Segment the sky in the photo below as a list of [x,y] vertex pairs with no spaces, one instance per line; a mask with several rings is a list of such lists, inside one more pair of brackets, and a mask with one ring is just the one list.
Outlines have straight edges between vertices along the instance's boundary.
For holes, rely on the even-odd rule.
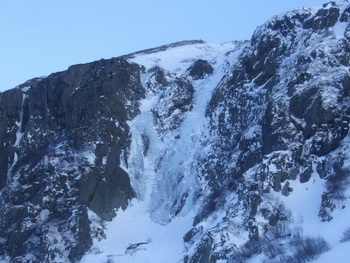
[[209,43],[221,43],[236,40],[249,40],[256,27],[275,15],[300,7],[320,7],[326,0],[181,0],[62,0],[58,1],[48,0],[0,0],[0,91],[10,89],[32,78],[46,76],[54,72],[66,70],[70,65],[90,62],[95,60],[111,58],[137,51],[183,40],[201,39]]

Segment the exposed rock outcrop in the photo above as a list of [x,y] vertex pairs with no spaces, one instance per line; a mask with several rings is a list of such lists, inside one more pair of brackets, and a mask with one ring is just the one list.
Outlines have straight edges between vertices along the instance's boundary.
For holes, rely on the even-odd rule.
[[[0,159],[1,205],[0,220],[1,224],[0,245],[1,255],[7,254],[14,262],[25,262],[29,251],[32,262],[55,262],[68,260],[77,261],[91,245],[92,241],[87,209],[91,209],[103,219],[110,220],[116,215],[114,210],[120,207],[125,209],[129,201],[134,195],[128,175],[120,166],[121,159],[127,158],[130,136],[127,121],[138,113],[138,102],[145,94],[140,82],[141,68],[122,59],[112,59],[71,67],[66,71],[53,74],[47,78],[31,80],[15,89],[0,94],[1,106],[0,148],[1,154]],[[61,243],[58,248],[55,243]]]

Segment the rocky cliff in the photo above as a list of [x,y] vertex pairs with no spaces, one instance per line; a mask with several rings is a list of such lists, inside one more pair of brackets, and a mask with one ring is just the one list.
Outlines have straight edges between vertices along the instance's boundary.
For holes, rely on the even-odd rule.
[[134,197],[134,192],[131,187],[128,175],[119,166],[121,158],[127,158],[126,150],[130,144],[129,128],[125,122],[138,114],[138,102],[145,94],[140,82],[140,66],[128,62],[122,59],[113,59],[89,64],[73,66],[64,72],[54,74],[46,78],[32,80],[14,89],[0,94],[1,106],[1,130],[0,134],[1,156],[1,212],[0,219],[1,225],[0,250],[14,262],[52,262],[62,260],[68,262],[80,258],[92,244],[92,236],[99,233],[91,233],[87,213],[87,206],[105,220],[111,220],[115,215],[114,209],[120,207],[127,208],[128,200]]
[[349,226],[345,219],[350,214],[349,197],[350,140],[348,131],[350,118],[350,5],[331,2],[318,9],[295,10],[272,18],[256,30],[250,41],[213,45],[200,41],[185,41],[135,53],[118,58],[73,66],[66,71],[53,74],[45,78],[34,79],[0,95],[0,261],[7,262],[140,262],[147,260],[154,262],[218,263],[223,262],[307,262],[319,259],[322,263],[332,251],[340,251],[349,239]]

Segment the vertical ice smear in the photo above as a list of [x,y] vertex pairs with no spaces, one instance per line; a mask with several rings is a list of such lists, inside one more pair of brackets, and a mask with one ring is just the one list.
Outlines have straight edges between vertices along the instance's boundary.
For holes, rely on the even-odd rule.
[[[14,148],[15,149],[19,148],[24,132],[23,131],[23,123],[24,109],[24,105],[25,101],[27,98],[26,91],[31,87],[27,87],[22,89],[23,93],[22,98],[21,110],[18,123],[17,121],[16,123],[17,127],[16,138],[14,145],[13,144]],[[16,164],[18,160],[18,156],[17,152],[14,152],[14,155],[12,164],[8,172],[8,178],[12,173],[13,169]]]
[[22,99],[21,110],[20,114],[20,118],[19,122],[16,122],[16,124],[18,127],[18,129],[16,133],[16,140],[14,146],[14,147],[18,147],[21,141],[22,137],[24,133],[23,132],[23,127],[22,127],[24,111],[23,113],[24,105],[24,103],[27,97],[28,96],[24,93],[23,92]]
[[[200,58],[210,61],[214,68],[214,73],[206,78],[191,81],[194,88],[193,107],[191,111],[187,112],[181,124],[178,128],[160,133],[152,110],[158,104],[160,96],[164,96],[161,90],[148,91],[145,99],[141,101],[140,114],[128,123],[130,128],[132,139],[129,158],[127,167],[123,167],[128,173],[137,196],[125,211],[119,210],[115,219],[111,222],[106,224],[106,239],[95,243],[90,253],[83,258],[82,262],[86,263],[107,262],[150,262],[154,263],[177,262],[183,258],[184,245],[183,236],[191,229],[193,218],[195,214],[195,201],[196,168],[193,164],[201,152],[200,139],[206,128],[207,120],[205,116],[205,110],[213,91],[220,81],[226,71],[225,60],[234,61],[239,53],[237,45],[233,43],[228,43],[224,45],[213,45],[201,44],[178,47],[151,55],[143,54],[133,58],[133,62],[139,63],[145,67],[144,83],[147,90],[147,82],[151,76],[146,71],[156,65],[166,70],[170,69],[178,72],[171,78],[185,77],[190,79],[186,72],[187,68],[196,60]],[[227,51],[238,50],[227,56]]]
[[132,136],[132,140],[130,150],[130,157],[127,171],[130,175],[133,188],[135,191],[138,199],[141,200],[150,201],[144,199],[148,198],[151,190],[155,174],[154,168],[157,154],[163,150],[164,146],[157,134],[153,122],[154,124],[153,116],[151,110],[157,100],[157,96],[148,95],[142,102],[140,109],[141,113],[131,122],[129,124]]

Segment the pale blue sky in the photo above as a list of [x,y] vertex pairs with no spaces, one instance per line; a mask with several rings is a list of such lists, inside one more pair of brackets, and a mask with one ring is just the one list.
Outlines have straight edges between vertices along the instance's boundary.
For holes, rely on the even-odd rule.
[[273,15],[296,8],[306,6],[321,6],[326,0],[189,0],[93,0],[61,0],[57,1],[49,0],[0,0],[0,91],[12,88],[31,78],[47,75],[54,72],[65,70],[69,65],[89,62],[103,58],[107,59],[143,49],[183,40],[200,39],[210,43],[220,43],[235,40],[250,39],[255,28]]

